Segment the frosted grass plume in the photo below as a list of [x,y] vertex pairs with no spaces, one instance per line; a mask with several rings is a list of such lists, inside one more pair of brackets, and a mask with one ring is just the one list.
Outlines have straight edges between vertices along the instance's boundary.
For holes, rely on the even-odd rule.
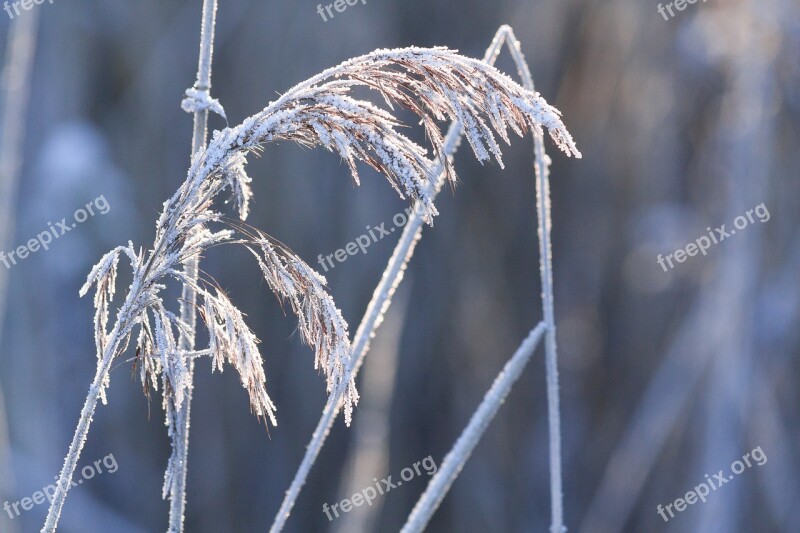
[[[180,265],[221,243],[243,245],[254,255],[271,289],[299,315],[301,336],[315,351],[315,367],[324,373],[328,392],[345,389],[342,407],[348,425],[358,396],[352,375],[347,377],[351,354],[347,325],[324,287],[326,280],[287,248],[256,229],[245,225],[252,196],[245,158],[273,140],[290,140],[306,146],[321,146],[342,156],[358,184],[356,161],[362,161],[385,175],[401,197],[410,197],[420,205],[428,224],[436,214],[431,191],[441,168],[452,183],[456,176],[436,122],[442,120],[459,121],[479,162],[494,157],[502,167],[501,151],[492,130],[508,143],[508,128],[521,136],[530,130],[541,136],[545,127],[562,151],[581,157],[557,110],[536,93],[529,91],[492,67],[444,48],[408,48],[377,51],[345,62],[298,85],[239,125],[215,132],[207,148],[194,156],[186,181],[163,206],[151,250],[136,250],[132,243],[113,249],[94,267],[81,291],[82,296],[95,284],[95,332],[98,366],[57,485],[57,492],[43,531],[54,531],[99,398],[104,404],[111,362],[127,348],[133,334],[137,333],[137,359],[146,393],[156,388],[160,376],[170,436],[175,430],[175,416],[192,384],[186,364],[191,357],[211,355],[215,370],[227,362],[234,366],[249,394],[252,412],[276,425],[275,406],[267,395],[262,361],[255,336],[236,307],[210,278],[187,278]],[[169,278],[194,288],[209,335],[209,350],[194,352],[181,351],[177,339],[188,326],[165,306],[160,294]],[[428,157],[427,150],[396,131],[403,124],[389,112],[348,94],[357,86],[377,90],[391,110],[398,104],[418,114],[431,145],[433,158]],[[134,277],[109,333],[109,305],[114,296],[119,256],[128,257]],[[229,221],[214,206],[214,201],[224,190],[231,194],[242,222]],[[174,455],[165,476],[165,490],[170,485],[174,466]]]

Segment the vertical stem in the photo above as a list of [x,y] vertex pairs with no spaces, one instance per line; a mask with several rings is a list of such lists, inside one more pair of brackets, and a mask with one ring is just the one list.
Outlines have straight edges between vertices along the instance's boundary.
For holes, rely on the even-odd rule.
[[544,152],[542,134],[535,134],[536,172],[536,186],[542,299],[544,320],[547,326],[547,331],[545,340],[549,435],[551,506],[551,533],[561,533],[565,529],[563,523],[563,496],[561,466],[561,436],[556,334],[556,328],[554,314],[551,237],[552,226],[549,181],[549,158]]
[[[562,533],[565,529],[563,522],[563,496],[561,462],[560,404],[559,395],[556,332],[554,313],[551,236],[552,225],[549,180],[549,168],[551,161],[545,151],[543,135],[534,131],[534,143],[538,228],[543,315],[547,330],[545,342],[546,348],[546,373],[548,408],[551,509],[551,533]],[[534,82],[520,46],[510,26],[504,24],[497,33],[504,36],[525,88],[534,92]]]
[[[183,531],[186,497],[186,481],[192,394],[192,385],[195,360],[191,359],[187,362],[190,384],[183,402],[176,412],[176,419],[174,443],[176,458],[173,480],[170,490],[170,506],[169,533],[179,533]],[[217,0],[203,0],[203,6],[200,48],[196,89],[207,94],[211,87],[211,70],[217,6]],[[196,294],[192,283],[185,283],[182,290],[181,319],[186,326],[186,331],[181,331],[180,342],[181,350],[194,351],[196,323]],[[192,157],[196,156],[206,146],[207,136],[208,110],[202,109],[194,113],[194,125],[192,143]],[[191,257],[184,266],[187,277],[193,281],[197,281],[199,257]]]

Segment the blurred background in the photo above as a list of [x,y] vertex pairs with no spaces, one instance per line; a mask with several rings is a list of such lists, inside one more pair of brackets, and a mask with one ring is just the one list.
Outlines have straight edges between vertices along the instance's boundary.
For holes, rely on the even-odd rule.
[[[560,359],[566,522],[570,531],[791,532],[800,530],[800,155],[800,4],[795,0],[713,0],[692,4],[665,21],[654,0],[365,1],[324,22],[315,2],[220,0],[212,89],[233,125],[261,109],[280,92],[334,64],[377,48],[443,45],[480,58],[500,24],[512,24],[542,95],[559,108],[584,157],[567,160],[551,142],[554,273]],[[0,12],[0,42],[4,43],[0,219],[3,251],[15,248],[102,195],[111,207],[8,269],[1,265],[0,402],[0,501],[16,502],[50,484],[60,468],[96,365],[91,299],[77,297],[87,272],[106,250],[129,241],[148,247],[162,204],[187,176],[193,119],[179,108],[184,90],[196,80],[201,0],[53,1],[11,18]],[[286,531],[398,531],[428,481],[426,473],[330,523],[322,509],[429,456],[440,463],[507,359],[541,316],[531,139],[516,139],[504,153],[506,169],[478,163],[465,145],[454,158],[460,184],[440,195],[434,228],[427,228],[359,379],[362,400],[350,429],[337,422],[290,519]],[[271,523],[326,401],[324,381],[313,369],[313,354],[297,337],[294,317],[284,315],[247,254],[217,248],[201,264],[237,302],[262,342],[269,392],[277,405],[279,426],[268,431],[249,413],[247,396],[233,370],[212,375],[207,359],[197,364],[191,437],[186,530],[190,532],[264,531]],[[548,446],[543,352],[539,349],[428,528],[438,532],[545,532],[549,527]],[[256,195],[249,222],[286,243],[316,268],[318,255],[332,253],[407,207],[382,177],[364,168],[358,188],[337,156],[284,143],[270,146],[248,166]],[[112,454],[118,466],[69,492],[60,532],[164,532],[169,505],[160,497],[169,444],[158,394],[150,406],[124,361],[112,372],[108,406],[99,406],[80,467]],[[325,273],[334,297],[354,332],[400,233],[395,233]],[[768,458],[666,523],[657,511],[758,446]],[[667,255],[763,203],[771,215],[665,272],[656,261],[658,254]],[[0,512],[1,532],[38,532],[47,511],[46,502],[14,518]],[[505,52],[496,65],[512,75],[517,72]],[[223,118],[211,116],[211,129],[225,127]]]

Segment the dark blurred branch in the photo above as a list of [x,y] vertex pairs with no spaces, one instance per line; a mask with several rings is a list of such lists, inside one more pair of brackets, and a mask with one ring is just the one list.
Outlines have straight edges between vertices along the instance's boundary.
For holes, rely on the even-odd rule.
[[[27,108],[37,40],[39,9],[33,9],[13,22],[8,35],[6,63],[3,74],[3,97],[2,122],[0,126],[0,249],[7,249],[14,235],[16,198],[23,153]],[[15,484],[11,448],[2,389],[0,382],[0,497],[13,495]],[[7,303],[8,269],[0,268],[0,339],[2,331]],[[17,526],[8,523],[3,526],[3,531],[15,531]],[[8,522],[3,515],[2,523]]]

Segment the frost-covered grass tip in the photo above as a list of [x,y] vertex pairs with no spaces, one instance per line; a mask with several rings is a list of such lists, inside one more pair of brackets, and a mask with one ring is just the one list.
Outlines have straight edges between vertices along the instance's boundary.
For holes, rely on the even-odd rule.
[[[447,120],[460,122],[473,152],[481,162],[494,157],[502,167],[501,151],[494,134],[509,143],[508,128],[521,136],[531,130],[541,136],[544,127],[562,151],[581,157],[557,110],[536,93],[529,91],[487,64],[444,48],[408,48],[377,51],[345,62],[298,85],[237,126],[215,131],[209,146],[194,157],[185,182],[165,204],[157,222],[154,243],[147,252],[130,244],[113,249],[94,267],[80,293],[84,295],[95,285],[95,331],[98,366],[66,459],[43,531],[54,531],[99,398],[104,402],[112,361],[127,349],[134,335],[141,378],[146,391],[157,388],[159,377],[170,435],[174,431],[175,415],[192,383],[187,377],[187,363],[192,357],[210,356],[215,370],[228,361],[239,373],[254,413],[276,425],[275,406],[267,394],[265,374],[256,336],[245,322],[244,316],[211,279],[187,277],[180,265],[213,246],[228,244],[246,247],[256,259],[271,290],[298,315],[301,338],[315,350],[315,366],[323,372],[329,393],[341,385],[351,354],[347,324],[325,288],[325,279],[288,249],[260,231],[245,224],[252,195],[250,178],[245,171],[246,157],[271,141],[289,140],[308,146],[321,146],[342,156],[358,184],[357,160],[383,173],[401,196],[417,200],[430,224],[436,211],[430,191],[441,167],[452,182],[456,177],[437,122]],[[209,348],[198,351],[181,351],[177,339],[187,327],[166,305],[161,295],[170,278],[195,288],[199,313],[208,330]],[[418,114],[432,149],[432,154],[397,131],[403,124],[392,113],[396,104]],[[134,276],[109,332],[109,306],[114,296],[119,257],[127,257]],[[241,223],[224,217],[214,202],[224,190],[233,195]],[[389,111],[350,95],[355,87],[371,88],[381,95]],[[348,425],[358,395],[351,377],[342,405]],[[165,489],[169,486],[175,455],[166,471]]]

